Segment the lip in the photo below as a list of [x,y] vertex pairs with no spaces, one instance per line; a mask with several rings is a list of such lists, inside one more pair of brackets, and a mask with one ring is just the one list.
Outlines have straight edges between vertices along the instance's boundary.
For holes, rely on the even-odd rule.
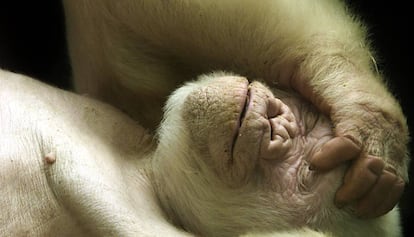
[[233,153],[235,145],[236,144],[240,133],[240,129],[247,114],[250,106],[250,87],[248,84],[248,89],[245,95],[244,99],[244,103],[241,105],[240,110],[239,116],[237,121],[233,137],[231,147],[231,157],[233,157]]

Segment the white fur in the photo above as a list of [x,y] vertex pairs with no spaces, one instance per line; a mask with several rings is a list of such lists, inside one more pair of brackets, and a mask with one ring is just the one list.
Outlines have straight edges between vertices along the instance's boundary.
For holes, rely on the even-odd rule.
[[[190,138],[180,111],[188,93],[205,82],[194,83],[179,90],[170,100],[163,125],[159,130],[159,142],[154,161],[149,165],[153,147],[147,132],[130,119],[104,104],[50,88],[12,74],[0,72],[0,124],[3,135],[0,139],[1,177],[1,235],[118,236],[173,236],[188,235],[166,221],[166,214],[175,223],[197,232],[216,236],[238,234],[274,236],[330,235],[399,236],[399,222],[397,209],[382,217],[370,220],[358,220],[346,212],[335,209],[331,199],[341,180],[332,178],[333,183],[320,201],[312,198],[312,208],[320,207],[322,212],[306,216],[307,225],[292,225],[289,215],[298,207],[289,203],[282,209],[268,208],[272,203],[268,192],[246,179],[252,170],[233,169],[224,183],[228,184],[233,178],[238,178],[238,189],[230,189],[215,175],[210,166],[192,159],[206,156],[190,146],[195,142]],[[107,102],[124,111],[154,133],[163,115],[162,108],[172,91],[196,76],[218,70],[230,71],[252,80],[260,79],[273,89],[280,87],[298,92],[329,117],[335,126],[335,134],[349,137],[364,146],[364,152],[383,158],[388,168],[407,181],[408,147],[408,131],[404,116],[398,103],[383,83],[383,78],[373,67],[375,53],[371,50],[365,27],[340,1],[332,0],[298,1],[284,0],[122,0],[118,1],[64,0],[69,46],[76,90]],[[50,152],[54,153],[53,162],[44,162]],[[195,163],[202,172],[201,177],[194,174]],[[152,174],[147,167],[152,165],[157,168]],[[240,168],[247,168],[246,164],[240,162]],[[197,196],[206,199],[198,203]],[[156,184],[154,193],[152,185],[153,180]],[[157,202],[159,197],[163,208]],[[335,175],[343,174],[336,170]]]

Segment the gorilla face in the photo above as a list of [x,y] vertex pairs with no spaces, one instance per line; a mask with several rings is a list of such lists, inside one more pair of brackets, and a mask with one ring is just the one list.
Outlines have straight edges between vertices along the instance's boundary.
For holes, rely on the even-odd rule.
[[312,108],[310,104],[291,94],[281,91],[272,91],[261,83],[256,81],[251,83],[245,78],[228,76],[222,76],[207,80],[192,90],[185,99],[182,115],[187,127],[194,146],[202,155],[203,161],[213,169],[218,177],[230,187],[238,187],[248,183],[253,176],[261,176],[268,182],[279,185],[282,180],[286,178],[286,174],[292,178],[298,170],[308,169],[307,159],[314,153],[316,149],[333,136],[330,123],[327,119]]
[[[219,229],[212,219],[219,218],[224,222],[228,221],[241,228],[252,222],[249,218],[259,219],[254,221],[255,225],[265,229],[276,224],[281,227],[300,225],[315,220],[322,207],[333,208],[333,195],[343,174],[343,167],[326,173],[318,173],[310,170],[308,160],[323,144],[333,137],[332,127],[330,121],[294,93],[270,89],[262,83],[255,81],[251,83],[245,78],[219,73],[203,76],[198,81],[187,84],[176,91],[170,98],[166,107],[166,115],[159,131],[159,144],[154,160],[156,178],[164,179],[159,184],[161,201],[174,220],[180,220],[180,225],[186,226],[187,220],[192,225],[198,221],[204,226],[211,224],[207,229]],[[240,222],[232,217],[236,212]],[[200,230],[200,226],[187,228]],[[162,182],[168,183],[163,187]]]

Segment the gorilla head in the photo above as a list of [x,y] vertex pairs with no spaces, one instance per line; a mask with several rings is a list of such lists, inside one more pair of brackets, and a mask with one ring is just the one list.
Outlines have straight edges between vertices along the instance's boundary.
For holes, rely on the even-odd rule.
[[344,166],[325,173],[313,172],[309,167],[308,159],[327,141],[333,137],[332,126],[329,120],[308,103],[292,92],[270,89],[259,81],[250,82],[245,78],[224,73],[215,73],[200,77],[197,81],[188,83],[174,92],[169,99],[165,108],[165,118],[158,132],[159,144],[153,160],[153,170],[161,204],[174,222],[186,229],[199,231],[203,234],[221,233],[224,237],[228,234],[243,233],[250,229],[270,230],[275,228],[282,229],[307,225],[319,227],[321,222],[325,222],[334,215],[347,215],[335,207],[332,200],[343,176]]

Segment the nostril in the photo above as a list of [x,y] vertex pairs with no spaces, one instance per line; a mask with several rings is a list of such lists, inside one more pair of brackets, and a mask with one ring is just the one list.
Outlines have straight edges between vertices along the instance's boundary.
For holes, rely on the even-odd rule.
[[297,126],[295,116],[287,105],[279,99],[275,98],[268,99],[267,109],[267,113],[270,131],[270,139],[266,141],[263,141],[263,145],[261,149],[261,158],[268,160],[277,160],[281,161],[287,158],[290,150],[292,150],[293,144],[293,140],[295,137],[297,130]]
[[294,115],[288,106],[279,99],[275,98],[271,98],[268,102],[267,107],[267,118],[269,121],[271,129],[271,139],[273,140],[276,135],[280,136],[284,139],[293,138],[297,131],[297,127],[296,120]]
[[296,132],[297,130],[296,123],[292,123],[285,115],[287,114],[281,114],[269,119],[268,118],[270,130],[270,140],[264,139],[261,150],[261,158],[268,160],[283,160],[287,158],[289,153],[293,148],[293,142],[295,138]]
[[271,130],[271,140],[279,139],[286,140],[292,137],[292,134],[289,132],[290,128],[289,123],[286,119],[281,116],[280,116],[273,118],[269,119]]
[[285,139],[278,135],[276,135],[273,140],[265,142],[264,142],[260,152],[260,155],[262,159],[271,160],[279,160],[279,161],[283,160],[287,158],[287,154],[292,150],[293,144],[293,140],[291,139]]

